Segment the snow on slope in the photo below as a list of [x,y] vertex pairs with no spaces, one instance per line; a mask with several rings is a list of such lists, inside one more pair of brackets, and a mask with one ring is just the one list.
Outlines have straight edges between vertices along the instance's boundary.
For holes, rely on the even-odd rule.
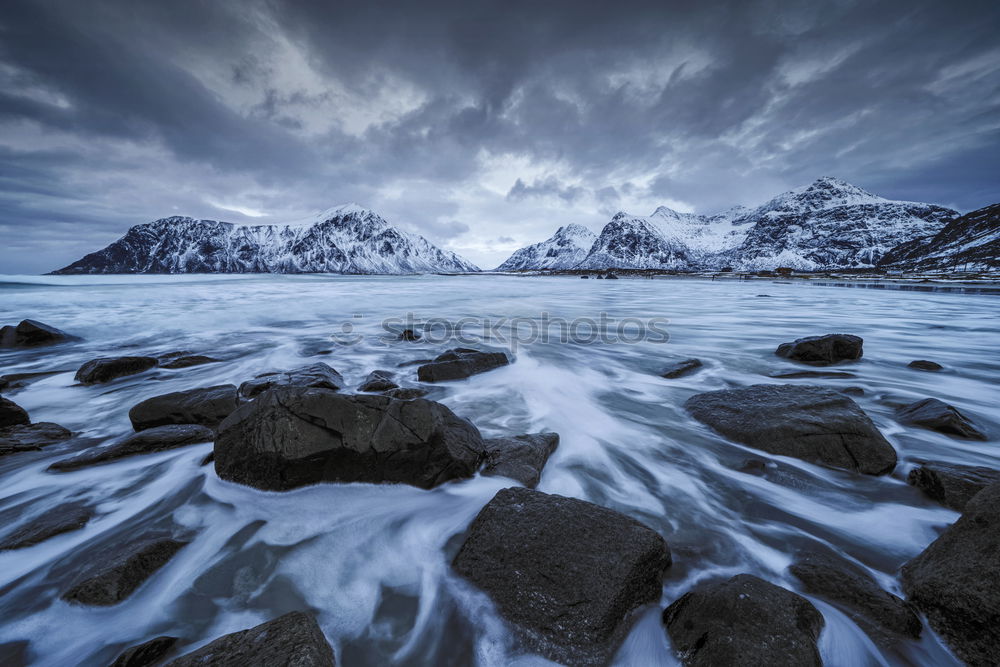
[[544,241],[520,249],[498,267],[495,271],[511,271],[572,268],[581,262],[587,255],[597,236],[583,225],[571,224],[559,228],[552,237]]
[[354,204],[331,208],[315,216],[287,224],[250,226],[184,217],[165,218],[133,227],[118,241],[54,273],[61,274],[116,273],[303,273],[323,272],[357,274],[392,274],[476,271],[480,269],[453,253],[442,250],[420,236],[399,231],[374,212]]
[[953,220],[935,235],[917,239],[894,248],[881,259],[880,267],[927,271],[943,270],[994,271],[1000,269],[1000,204],[995,204],[969,213]]

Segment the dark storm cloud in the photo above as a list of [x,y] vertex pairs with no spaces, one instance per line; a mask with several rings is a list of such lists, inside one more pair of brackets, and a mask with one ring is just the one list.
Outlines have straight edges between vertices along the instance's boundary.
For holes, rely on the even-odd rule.
[[1000,5],[994,2],[644,2],[434,2],[347,3],[268,0],[200,2],[7,0],[0,13],[0,231],[21,249],[0,255],[0,271],[50,269],[113,239],[133,223],[178,213],[245,221],[267,221],[357,199],[453,249],[492,258],[499,238],[533,241],[549,236],[556,221],[598,224],[607,211],[672,201],[708,213],[740,202],[749,204],[830,173],[889,197],[934,201],[968,210],[1000,200],[1000,45]]

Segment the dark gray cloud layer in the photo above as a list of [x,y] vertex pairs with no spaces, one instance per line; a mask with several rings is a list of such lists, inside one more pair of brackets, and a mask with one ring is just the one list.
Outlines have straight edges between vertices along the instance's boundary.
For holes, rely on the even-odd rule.
[[830,173],[888,197],[929,201],[968,210],[1000,200],[1000,7],[997,2],[642,2],[282,2],[278,0],[76,1],[6,0],[0,17],[0,272],[31,272],[52,269],[116,238],[131,224],[178,213],[244,222],[283,220],[351,199],[373,207],[391,219],[490,267],[515,247],[546,237],[559,224],[578,221],[595,227],[619,208],[647,214],[658,203],[704,212],[751,203]]

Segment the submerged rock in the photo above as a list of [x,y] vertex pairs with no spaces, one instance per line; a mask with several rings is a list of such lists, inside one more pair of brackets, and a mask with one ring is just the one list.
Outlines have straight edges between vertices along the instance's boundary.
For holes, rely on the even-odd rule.
[[847,334],[827,334],[829,335],[807,337],[798,339],[790,343],[782,343],[774,353],[778,356],[813,365],[828,365],[843,361],[850,361],[860,359],[863,355],[863,338]]
[[236,385],[219,385],[211,387],[175,392],[153,397],[137,404],[129,412],[129,417],[133,427],[137,431],[168,424],[198,424],[214,428],[239,406]]
[[0,428],[4,428],[19,425],[25,425],[30,423],[28,412],[12,401],[0,396]]
[[854,378],[857,376],[849,372],[827,371],[777,371],[769,374],[770,377],[778,379],[801,379],[805,378],[826,379],[843,379]]
[[25,319],[15,326],[8,325],[0,328],[0,347],[31,347],[58,343],[76,339],[65,332],[35,320]]
[[909,368],[918,370],[934,372],[943,370],[943,366],[939,363],[927,360],[913,360],[908,365]]
[[286,371],[261,374],[239,386],[239,395],[245,398],[253,398],[270,389],[280,386],[321,388],[336,391],[346,386],[342,376],[335,369],[324,363],[320,362]]
[[160,363],[160,368],[171,369],[181,369],[204,364],[220,362],[219,359],[203,355],[183,355],[174,357]]
[[663,620],[674,648],[685,665],[711,667],[719,665],[786,665],[800,667],[823,665],[816,644],[824,624],[823,617],[808,600],[792,592],[751,575],[743,574],[728,580],[703,585],[685,594],[665,609]]
[[61,596],[65,601],[94,606],[108,606],[115,605],[131,595],[136,589],[165,564],[188,543],[159,534],[146,534],[120,548],[115,545],[107,548],[104,553],[94,555],[91,566],[81,573],[74,584]]
[[555,433],[534,433],[501,438],[489,439],[484,441],[486,464],[483,470],[483,475],[508,477],[517,481],[529,488],[535,488],[539,483],[542,470],[550,456],[558,446],[559,436]]
[[703,367],[702,362],[696,358],[691,358],[673,363],[662,370],[661,377],[669,379],[675,379],[695,372]]
[[417,341],[421,339],[421,334],[409,328],[405,329],[399,334],[398,339],[402,341]]
[[617,512],[583,501],[521,488],[510,488],[499,491],[472,522],[466,539],[452,563],[458,573],[492,598],[501,614],[512,624],[529,647],[552,660],[571,665],[605,665],[628,630],[631,613],[638,607],[660,599],[663,573],[671,562],[669,549],[661,536],[643,524]]
[[170,636],[160,636],[128,649],[121,653],[110,667],[151,667],[159,663],[163,657],[167,655],[177,642],[179,638]]
[[87,362],[78,369],[74,379],[81,384],[88,385],[105,383],[117,378],[143,372],[158,365],[157,358],[142,356],[125,356],[113,358],[98,358]]
[[923,462],[909,472],[907,482],[921,490],[930,498],[956,511],[963,511],[970,500],[980,491],[990,485],[1000,481],[1000,471],[989,468],[939,462]]
[[29,547],[61,534],[79,529],[87,524],[94,514],[93,508],[77,503],[64,503],[44,513],[0,539],[0,550],[14,550]]
[[992,484],[968,501],[962,517],[933,542],[919,555],[902,567],[902,584],[908,598],[926,615],[931,626],[946,642],[960,659],[971,665],[1000,665],[1000,587],[996,584],[1000,579],[1000,484]]
[[77,455],[51,464],[48,469],[54,471],[66,471],[111,461],[130,456],[157,452],[199,443],[212,442],[215,437],[214,431],[207,427],[195,424],[171,424],[150,428],[129,435],[105,446],[92,448]]
[[502,352],[485,352],[473,349],[463,348],[454,348],[438,356],[431,362],[418,367],[418,379],[427,382],[436,382],[461,379],[501,367],[510,363],[506,354]]
[[[25,451],[36,451],[43,447],[69,439],[73,435],[69,430],[57,424],[49,422],[40,422],[36,423],[20,423],[0,428],[0,456]],[[17,417],[16,413],[9,412],[8,417],[12,419]],[[12,405],[17,406],[7,401]]]
[[358,388],[359,391],[366,392],[383,392],[399,388],[399,385],[392,380],[393,375],[390,371],[380,370],[375,370],[370,373],[362,384]]
[[900,408],[897,412],[897,418],[901,423],[914,425],[945,434],[973,440],[986,440],[987,438],[967,417],[954,407],[934,398],[927,398]]
[[862,627],[877,639],[882,639],[884,634],[918,638],[922,630],[922,623],[911,605],[894,595],[882,589],[871,575],[855,564],[826,552],[812,551],[798,555],[790,570],[804,585],[806,592],[825,598],[841,607]]
[[169,663],[167,667],[273,667],[277,666],[296,667],[335,667],[334,653],[317,622],[311,615],[298,611],[289,613],[249,629],[225,635],[201,648]]
[[397,388],[388,390],[382,393],[386,396],[402,400],[411,400],[416,398],[420,398],[429,394],[428,390],[420,388],[411,388]]
[[483,441],[476,427],[441,404],[421,399],[406,401],[375,395],[344,395],[325,389],[279,387],[242,406],[221,424],[215,443],[215,468],[221,478],[268,490],[284,490],[325,481],[336,482],[406,483],[427,489],[453,479],[471,477],[479,467],[483,454]]
[[840,392],[816,386],[780,385],[754,385],[744,388],[709,392],[695,395],[685,403],[686,409],[696,418],[732,440],[774,454],[784,455],[867,474],[880,475],[890,472],[896,465],[897,454],[870,419],[852,399]]

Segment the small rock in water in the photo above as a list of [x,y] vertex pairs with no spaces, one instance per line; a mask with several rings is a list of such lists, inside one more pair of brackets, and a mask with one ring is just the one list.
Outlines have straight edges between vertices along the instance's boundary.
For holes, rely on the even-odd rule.
[[792,592],[751,575],[743,574],[730,579],[702,585],[685,594],[665,609],[663,620],[674,648],[685,665],[696,667],[714,667],[718,665],[791,665],[802,667],[823,665],[816,643],[824,624],[823,617],[808,600]]
[[754,385],[744,388],[709,392],[695,395],[685,403],[686,409],[697,419],[725,436],[743,444],[775,454],[790,456],[831,466],[873,475],[886,474],[894,468],[897,460],[895,451],[869,418],[853,400],[839,392],[819,386],[777,385]]
[[420,340],[421,336],[418,332],[408,328],[409,329],[405,329],[399,334],[398,339],[402,341],[415,341]]
[[295,667],[335,667],[334,653],[317,622],[311,615],[301,612],[292,612],[249,629],[225,635],[201,648],[169,663],[166,667],[272,667],[276,666]]
[[178,641],[178,637],[166,636],[160,636],[128,649],[121,654],[110,667],[151,667],[159,663],[164,656],[171,650]]
[[866,392],[865,392],[864,388],[856,386],[847,386],[849,387],[838,388],[837,390],[846,395],[853,396],[864,396]]
[[436,382],[466,378],[472,375],[495,369],[510,363],[506,354],[502,352],[485,352],[473,349],[463,348],[455,348],[440,355],[431,362],[418,368],[418,379],[427,382]]
[[377,395],[345,395],[325,389],[277,387],[241,407],[221,424],[215,443],[215,467],[220,478],[268,490],[285,490],[321,482],[405,483],[427,489],[453,479],[472,477],[483,459],[483,441],[477,428],[441,404],[421,399],[405,401]]
[[0,396],[0,428],[4,428],[12,426],[30,424],[29,413],[12,401]]
[[542,470],[550,456],[558,446],[559,436],[554,433],[537,433],[484,440],[486,464],[483,470],[483,475],[508,477],[517,481],[529,488],[535,488],[539,483]]
[[581,275],[580,278],[583,279],[589,279],[589,276],[587,275]]
[[842,361],[859,360],[863,355],[863,338],[847,334],[827,334],[829,335],[807,337],[795,340],[794,342],[781,344],[775,351],[775,355],[808,364],[820,366],[833,364]]
[[897,418],[901,423],[914,425],[945,434],[973,440],[986,440],[987,438],[969,419],[954,407],[934,398],[927,398],[900,408],[897,412]]
[[738,470],[740,472],[757,476],[763,476],[766,472],[767,468],[767,464],[765,461],[758,459],[746,459]]
[[919,555],[902,567],[903,588],[909,599],[926,615],[931,626],[945,641],[959,658],[970,665],[1000,665],[1000,571],[1000,484],[992,484],[977,494],[968,502],[960,519],[946,530]]
[[278,386],[307,387],[322,388],[337,391],[347,385],[340,374],[335,369],[324,363],[320,362],[286,371],[261,374],[239,386],[239,395],[245,398],[253,398],[270,389]]
[[390,371],[380,370],[375,370],[370,373],[362,384],[358,388],[359,391],[366,392],[383,392],[399,388],[399,385],[392,380],[393,375]]
[[789,570],[804,584],[806,592],[825,598],[841,607],[863,628],[876,639],[885,639],[884,634],[910,637],[919,639],[922,629],[922,623],[912,607],[900,598],[882,589],[871,575],[855,564],[825,551],[812,551],[799,554]]
[[704,366],[698,358],[690,358],[673,363],[662,370],[661,377],[669,379],[675,379],[695,372]]
[[939,462],[923,462],[911,470],[907,478],[908,483],[923,491],[925,495],[947,507],[962,512],[968,503],[979,491],[992,484],[1000,482],[1000,471],[989,468]]
[[777,371],[769,374],[769,377],[777,379],[799,379],[803,378],[826,379],[841,379],[854,378],[857,376],[849,372],[827,371]]
[[160,364],[160,368],[171,369],[181,369],[204,364],[220,362],[215,358],[203,355],[185,355],[173,358]]
[[931,371],[931,372],[943,370],[943,366],[935,362],[927,360],[914,360],[909,363],[908,367],[913,369],[925,371]]
[[0,456],[25,451],[37,451],[43,447],[67,440],[72,436],[72,432],[57,424],[49,422],[40,422],[32,424],[23,424],[0,429]]
[[669,549],[661,536],[643,524],[618,512],[584,501],[516,487],[501,490],[477,515],[452,565],[456,571],[475,586],[485,591],[531,649],[554,661],[572,665],[606,665],[628,630],[631,611],[660,599],[663,573],[671,562]]
[[198,424],[214,428],[238,407],[237,388],[233,385],[220,385],[211,387],[169,393],[153,397],[137,404],[129,412],[129,417],[135,430],[139,431],[157,426],[172,424]]
[[599,279],[604,279],[604,275],[602,274],[597,274],[596,278]]
[[68,459],[55,462],[49,466],[48,470],[59,471],[74,470],[86,466],[104,463],[126,457],[168,450],[188,445],[214,441],[215,431],[205,426],[194,424],[169,424],[143,430],[129,435],[109,445],[92,448]]
[[162,535],[146,534],[120,548],[115,545],[107,548],[104,553],[94,555],[92,566],[84,571],[62,598],[70,602],[95,606],[112,606],[127,598],[143,583],[174,556],[187,542]]
[[612,279],[616,280],[620,278],[615,274],[609,272],[606,276],[607,279]]
[[79,529],[86,525],[93,516],[93,508],[77,503],[64,503],[36,517],[29,523],[20,527],[0,540],[0,551],[7,550],[14,550],[29,547],[64,533]]
[[401,362],[396,365],[399,368],[407,367],[415,365],[422,365],[430,363],[434,361],[433,359],[416,359],[418,360],[413,360]]
[[382,392],[386,396],[402,400],[410,400],[423,397],[429,393],[428,390],[420,388],[396,388]]
[[99,358],[86,362],[77,370],[74,380],[82,384],[89,385],[105,383],[117,378],[137,374],[157,366],[158,362],[156,358],[143,356],[127,356],[114,358]]
[[0,347],[31,347],[58,343],[76,339],[65,332],[35,320],[25,319],[15,326],[5,326],[0,329]]

